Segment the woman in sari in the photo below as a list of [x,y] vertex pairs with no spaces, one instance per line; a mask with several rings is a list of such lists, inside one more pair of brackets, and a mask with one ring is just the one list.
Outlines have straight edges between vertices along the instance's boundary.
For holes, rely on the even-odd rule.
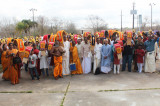
[[9,43],[9,48],[6,53],[6,57],[8,58],[8,63],[9,75],[9,79],[10,79],[12,84],[14,85],[19,83],[18,74],[18,65],[17,64],[13,64],[13,58],[16,57],[17,53],[18,55],[18,50],[17,49],[13,49],[13,44],[11,43]]
[[72,47],[70,47],[70,63],[75,63],[76,65],[76,70],[72,71],[71,74],[82,74],[83,72],[80,60],[78,55],[78,51],[76,46],[75,45],[75,41],[72,41]]
[[9,80],[9,75],[8,62],[8,58],[6,58],[7,44],[3,44],[2,46],[1,53],[2,53],[1,57],[1,61],[3,72],[3,74],[2,79],[7,80]]

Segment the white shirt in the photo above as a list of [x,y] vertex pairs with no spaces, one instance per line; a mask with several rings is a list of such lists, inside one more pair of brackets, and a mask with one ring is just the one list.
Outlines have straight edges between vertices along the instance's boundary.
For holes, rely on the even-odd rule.
[[70,43],[69,41],[66,41],[62,44],[64,44],[64,50],[66,51],[63,56],[63,60],[70,57],[69,56]]
[[36,67],[36,63],[37,57],[34,53],[33,55],[29,55],[29,61],[28,66],[29,68],[33,68]]
[[81,58],[82,57],[81,52],[82,44],[76,44],[76,45],[78,52],[79,58]]
[[100,43],[98,44],[96,44],[94,48],[94,53],[95,53],[94,57],[98,59],[101,59],[101,52],[102,44]]
[[90,49],[90,44],[89,43],[87,44],[82,44],[81,51],[82,57],[90,57],[91,52]]
[[113,45],[114,41],[112,40],[110,43],[110,45]]
[[40,69],[44,69],[48,68],[48,62],[47,64],[48,60],[47,62],[48,56],[48,51],[46,49],[46,55],[45,56],[41,56],[41,51],[39,51],[38,57],[40,60]]

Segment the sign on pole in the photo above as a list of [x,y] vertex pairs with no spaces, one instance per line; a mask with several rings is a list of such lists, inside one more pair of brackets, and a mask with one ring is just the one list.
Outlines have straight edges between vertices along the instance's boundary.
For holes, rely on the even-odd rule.
[[141,26],[142,22],[142,15],[139,15],[139,23]]
[[132,10],[131,9],[130,14],[137,14],[137,10]]
[[139,15],[139,31],[141,31],[142,19],[142,15]]

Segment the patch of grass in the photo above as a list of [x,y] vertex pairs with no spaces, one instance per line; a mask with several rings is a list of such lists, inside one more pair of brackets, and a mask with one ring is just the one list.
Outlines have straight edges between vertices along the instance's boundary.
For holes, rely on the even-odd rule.
[[107,92],[120,91],[127,91],[140,90],[156,90],[160,89],[160,88],[145,88],[141,89],[117,89],[105,90],[100,90],[97,92]]
[[70,81],[68,85],[65,93],[60,106],[63,106],[65,98],[67,94],[70,84]]
[[0,91],[0,93],[34,93],[31,91]]

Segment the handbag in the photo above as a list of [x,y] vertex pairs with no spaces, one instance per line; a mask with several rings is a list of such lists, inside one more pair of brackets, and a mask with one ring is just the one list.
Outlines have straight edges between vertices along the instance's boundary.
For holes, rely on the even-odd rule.
[[20,57],[14,57],[13,60],[13,64],[18,64],[22,63],[22,61]]
[[77,64],[74,63],[70,64],[70,69],[71,71],[75,71],[76,69],[76,65]]
[[75,71],[76,69],[76,65],[77,64],[73,63],[73,56],[71,54],[72,62],[70,65],[70,71]]

